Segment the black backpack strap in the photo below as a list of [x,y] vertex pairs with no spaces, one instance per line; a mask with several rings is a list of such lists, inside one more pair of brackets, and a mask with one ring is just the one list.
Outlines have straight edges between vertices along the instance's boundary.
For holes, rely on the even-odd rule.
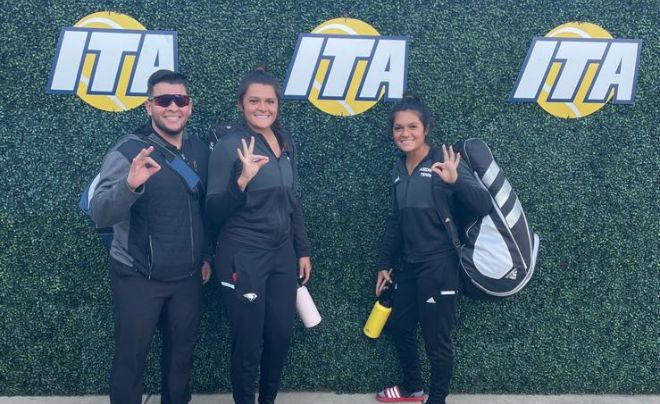
[[[461,243],[456,224],[446,200],[443,189],[447,190],[445,185],[436,173],[432,173],[432,193],[435,207],[452,241],[452,243],[457,250],[460,257],[460,251]],[[443,156],[440,148],[432,146],[431,153],[433,164],[443,161]]]
[[219,121],[215,126],[211,133],[209,137],[209,149],[213,150],[221,138],[230,133],[234,130],[235,125],[233,122],[223,121]]

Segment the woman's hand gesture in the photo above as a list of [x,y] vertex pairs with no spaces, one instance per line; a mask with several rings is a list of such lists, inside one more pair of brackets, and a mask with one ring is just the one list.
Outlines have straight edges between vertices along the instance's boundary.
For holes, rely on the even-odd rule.
[[249,146],[244,139],[241,139],[243,150],[237,149],[238,156],[242,163],[243,167],[241,174],[237,180],[239,188],[244,191],[247,185],[256,175],[260,169],[262,167],[269,162],[269,158],[266,156],[253,154],[254,150],[255,140],[253,136],[251,136]]
[[436,173],[446,184],[454,184],[458,178],[458,167],[461,158],[460,153],[454,151],[451,145],[448,151],[444,144],[442,146],[443,158],[443,162],[437,162],[431,166],[434,173]]

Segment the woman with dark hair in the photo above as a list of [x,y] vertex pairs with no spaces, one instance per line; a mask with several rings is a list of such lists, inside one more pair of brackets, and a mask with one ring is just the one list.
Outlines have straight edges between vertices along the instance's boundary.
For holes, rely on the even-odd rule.
[[[403,372],[403,381],[398,385],[384,389],[376,395],[377,400],[383,402],[422,402],[425,398],[417,352],[417,323],[421,324],[425,347],[431,366],[431,378],[427,404],[444,404],[452,374],[453,358],[450,332],[454,324],[459,282],[458,258],[446,226],[456,217],[486,214],[490,208],[489,192],[479,186],[458,153],[444,145],[438,150],[427,141],[433,122],[433,117],[427,106],[417,97],[407,94],[403,100],[394,105],[390,113],[390,125],[394,143],[404,153],[392,170],[393,202],[392,211],[388,221],[377,264],[376,296],[391,283],[394,290],[392,311],[387,325],[396,347]],[[442,218],[435,207],[439,197],[450,208],[453,218]],[[402,262],[401,268],[391,272],[399,257]],[[443,156],[440,161],[433,156]]]
[[292,332],[298,277],[306,284],[311,274],[310,248],[306,233],[300,197],[296,163],[296,153],[292,137],[279,125],[280,89],[277,80],[262,68],[257,68],[244,76],[239,86],[237,100],[242,117],[239,123],[223,126],[224,135],[218,139],[210,158],[208,186],[206,202],[207,214],[220,228],[214,266],[217,277],[221,284],[221,295],[228,312],[232,335],[231,379],[235,404],[254,404],[257,377],[260,373],[258,402],[265,404],[275,402]]

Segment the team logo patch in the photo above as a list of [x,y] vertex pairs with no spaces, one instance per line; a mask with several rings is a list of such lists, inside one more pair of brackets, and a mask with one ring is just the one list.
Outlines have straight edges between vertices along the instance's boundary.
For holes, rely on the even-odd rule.
[[309,34],[300,34],[293,57],[290,63],[284,85],[284,99],[309,100],[318,110],[337,116],[350,116],[362,113],[373,107],[379,100],[394,101],[401,99],[406,88],[408,45],[409,37],[380,36],[377,30],[363,21],[347,18],[338,18],[324,22],[318,26]]
[[247,294],[243,294],[243,298],[244,297],[250,302],[252,302],[258,298],[257,294],[253,293],[245,293]]
[[642,41],[638,39],[614,39],[610,33],[595,24],[589,23],[570,22],[556,27],[543,37],[534,37],[510,98],[510,102],[536,102],[548,113],[561,118],[579,118],[587,116],[599,110],[609,101],[614,104],[634,104]]
[[111,12],[99,12],[84,17],[72,27],[62,28],[46,91],[55,94],[76,94],[85,102],[94,107],[105,111],[118,112],[129,110],[142,105],[146,99],[148,78],[154,72],[160,69],[178,70],[177,51],[177,37],[175,31],[150,31],[130,16]]

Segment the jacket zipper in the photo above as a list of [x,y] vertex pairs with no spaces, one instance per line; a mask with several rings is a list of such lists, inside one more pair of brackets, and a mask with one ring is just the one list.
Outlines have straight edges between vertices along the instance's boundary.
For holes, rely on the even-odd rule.
[[154,252],[152,242],[152,236],[150,235],[148,236],[149,242],[149,254],[148,259],[149,257],[148,264],[149,268],[148,279],[151,279],[153,264],[155,260],[154,257]]
[[[276,134],[276,138],[280,147],[280,154],[279,159],[275,154],[273,150],[265,139],[264,135],[257,132],[261,141],[264,145],[268,153],[274,157],[279,173],[279,177],[282,188],[286,191],[283,177],[282,173],[282,169],[280,165],[281,160],[285,155],[283,148],[279,143],[279,139]],[[281,210],[277,212],[278,224],[278,229],[280,233],[284,233],[285,231],[283,228],[283,215]],[[281,195],[282,199],[284,196],[282,193]]]
[[[281,198],[285,199],[286,193],[286,189],[282,172],[282,169],[280,165],[280,159],[277,160],[277,165],[281,184],[282,188]],[[283,233],[285,232],[283,228],[283,223],[284,221],[282,212],[281,209],[278,215],[280,232]],[[282,200],[281,205],[285,204]],[[283,157],[282,153],[279,158]]]
[[[189,221],[190,238],[191,244],[191,277],[194,272],[195,262],[195,252],[194,241],[192,209],[191,204],[191,197],[189,196],[187,200],[188,205]],[[178,152],[182,159],[190,166],[186,157],[183,151],[183,144],[181,150]]]
[[192,211],[191,202],[191,197],[189,197],[188,200],[189,225],[190,232],[191,248],[191,266],[193,273],[195,268],[194,249],[195,251],[194,244],[193,223]]

